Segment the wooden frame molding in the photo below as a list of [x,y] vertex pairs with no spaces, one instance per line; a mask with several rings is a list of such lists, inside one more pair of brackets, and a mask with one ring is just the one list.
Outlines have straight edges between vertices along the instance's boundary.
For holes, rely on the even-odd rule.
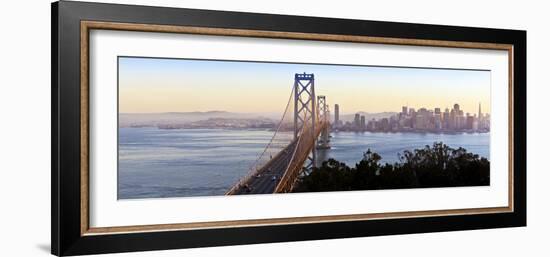
[[[101,234],[134,233],[143,232],[203,229],[298,224],[387,219],[480,214],[514,212],[514,91],[514,66],[514,46],[509,44],[413,39],[343,35],[305,33],[276,31],[233,29],[203,27],[181,26],[128,23],[92,21],[82,20],[80,24],[80,149],[80,231],[82,236],[91,236]],[[508,165],[509,169],[508,206],[499,207],[401,212],[322,216],[247,220],[221,221],[169,224],[111,227],[90,227],[89,222],[90,215],[89,202],[89,113],[89,34],[91,30],[114,30],[148,32],[177,33],[207,35],[269,38],[347,42],[442,47],[504,50],[508,51],[509,61],[509,78],[508,82],[509,114],[508,120],[509,128]]]

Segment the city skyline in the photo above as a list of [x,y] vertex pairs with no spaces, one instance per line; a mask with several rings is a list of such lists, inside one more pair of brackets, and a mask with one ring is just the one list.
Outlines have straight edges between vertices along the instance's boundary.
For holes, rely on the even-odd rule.
[[[455,102],[453,103],[448,105],[442,106],[420,106],[402,105],[392,110],[388,110],[380,112],[376,112],[372,114],[387,112],[401,112],[403,107],[408,107],[409,109],[412,108],[417,110],[423,108],[430,109],[434,109],[438,108],[444,111],[446,108],[451,109],[452,109],[455,104],[459,104],[462,108],[463,106],[464,105],[459,103]],[[339,113],[340,117],[342,115],[348,115],[355,114],[359,112],[363,112],[365,111],[360,110],[354,111],[344,112],[340,111],[345,108],[345,105],[339,103],[335,103],[334,106],[338,105],[340,110]],[[476,116],[479,112],[478,108],[482,107],[482,113],[485,114],[489,114],[490,116],[490,112],[483,110],[483,105],[479,102],[475,104],[475,105],[477,109],[475,112],[465,112],[465,113],[476,114]],[[333,115],[335,114],[330,114]]]
[[372,113],[398,111],[401,106],[438,106],[442,108],[449,107],[456,102],[462,103],[465,112],[475,113],[480,101],[486,112],[490,113],[490,71],[417,68],[333,65],[276,63],[147,58],[119,57],[119,112],[125,113],[196,112],[215,111],[213,110],[244,113],[278,113],[283,111],[291,90],[294,74],[304,72],[315,73],[316,95],[326,95],[330,102],[343,104],[342,114],[348,114],[360,111]]
[[490,113],[482,113],[481,103],[478,104],[478,113],[467,113],[460,108],[460,104],[456,103],[450,108],[445,108],[435,107],[431,109],[424,107],[415,108],[408,106],[402,106],[401,111],[389,116],[378,119],[373,118],[369,120],[360,112],[355,113],[352,121],[345,121],[341,119],[340,108],[340,104],[334,104],[334,113],[332,123],[332,128],[336,130],[351,131],[362,132],[360,131],[387,132],[483,132],[490,132]]

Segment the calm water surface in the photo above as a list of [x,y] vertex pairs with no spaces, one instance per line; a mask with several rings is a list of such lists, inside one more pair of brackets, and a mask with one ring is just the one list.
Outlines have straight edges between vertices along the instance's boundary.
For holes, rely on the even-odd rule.
[[[273,131],[265,130],[188,129],[166,130],[154,128],[119,128],[119,199],[151,198],[222,195],[241,177],[247,173],[248,169],[262,151],[273,135]],[[381,155],[383,162],[398,162],[397,153],[430,145],[435,141],[440,141],[454,148],[461,146],[474,153],[489,158],[489,133],[475,134],[368,133],[337,132],[331,134],[331,149],[319,151],[319,158],[332,158],[343,161],[352,166],[362,158],[362,154],[369,148]]]

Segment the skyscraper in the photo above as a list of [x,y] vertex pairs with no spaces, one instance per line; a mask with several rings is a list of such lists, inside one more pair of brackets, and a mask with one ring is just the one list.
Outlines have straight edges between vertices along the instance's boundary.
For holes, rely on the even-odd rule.
[[481,103],[479,103],[478,110],[478,120],[481,120],[482,116],[481,107]]
[[441,108],[435,108],[434,111],[434,118],[433,116],[434,122],[434,128],[439,130],[442,129],[442,117]]
[[354,119],[354,124],[355,128],[359,128],[360,126],[360,114],[358,113],[356,113]]
[[465,128],[470,130],[474,129],[474,117],[468,113],[466,115],[466,121]]
[[339,104],[335,104],[334,109],[335,116],[334,117],[334,124],[337,125],[339,124]]
[[450,127],[450,113],[448,108],[446,108],[444,114],[443,112],[443,117],[442,128],[445,129],[449,129]]

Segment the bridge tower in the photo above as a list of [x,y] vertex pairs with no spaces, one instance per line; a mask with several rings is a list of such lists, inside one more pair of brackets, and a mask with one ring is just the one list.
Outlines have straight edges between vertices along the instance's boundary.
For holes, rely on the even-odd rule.
[[[330,122],[330,116],[329,107],[326,101],[326,97],[324,96],[317,96],[317,104],[319,116],[319,121],[324,123],[327,124]],[[322,129],[320,137],[316,146],[316,148],[321,149],[329,149],[330,147],[329,143],[330,141],[330,134],[329,127],[331,127],[327,125]]]
[[[315,131],[315,127],[318,116],[317,113],[316,100],[314,82],[314,74],[296,73],[295,75],[294,90],[294,138],[297,138],[303,126],[311,125],[311,131]],[[315,147],[313,147],[311,153],[306,161],[305,170],[310,170],[315,164],[316,154]],[[316,139],[314,133],[310,133],[313,138],[314,145],[316,144]],[[309,136],[308,134],[303,136]]]

